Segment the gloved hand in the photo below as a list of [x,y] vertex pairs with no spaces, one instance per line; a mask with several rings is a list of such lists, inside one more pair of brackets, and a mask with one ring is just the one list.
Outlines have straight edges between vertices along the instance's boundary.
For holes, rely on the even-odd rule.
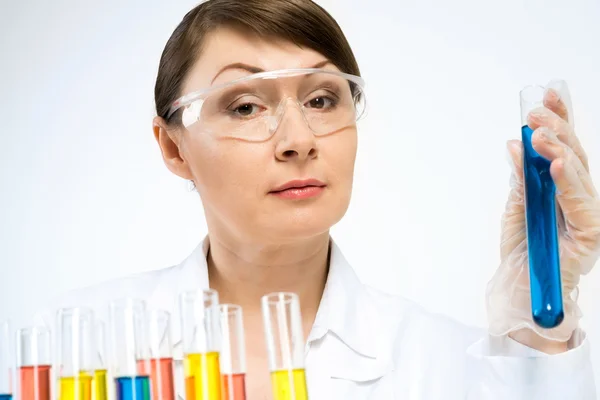
[[501,336],[525,328],[530,328],[543,338],[567,343],[576,328],[582,315],[577,303],[579,278],[593,268],[600,254],[600,199],[589,174],[587,157],[575,133],[568,89],[564,81],[554,81],[547,86],[544,98],[544,106],[532,111],[528,117],[528,126],[535,131],[532,140],[534,149],[542,156],[551,161],[550,172],[556,186],[557,198],[564,217],[559,219],[559,235],[562,288],[565,318],[561,325],[552,329],[545,329],[538,326],[532,320],[531,311],[528,258],[525,219],[523,177],[522,144],[519,140],[507,142],[513,169],[510,193],[502,221],[501,252],[501,264],[487,286],[487,307],[490,335]]

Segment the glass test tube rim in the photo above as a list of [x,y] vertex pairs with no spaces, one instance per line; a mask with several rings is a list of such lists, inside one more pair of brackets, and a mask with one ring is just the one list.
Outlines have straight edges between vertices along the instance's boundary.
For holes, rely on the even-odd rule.
[[218,292],[214,289],[208,288],[203,289],[194,289],[181,292],[179,296],[181,301],[192,300],[197,300],[199,294],[202,294],[204,300],[213,300],[215,305],[219,305],[218,298]]
[[[204,352],[220,352],[221,342],[220,333],[219,300],[219,294],[215,289],[207,288],[198,288],[180,292],[178,297],[179,303],[179,312],[183,349],[184,354],[193,354],[199,351]],[[213,321],[209,325],[211,331],[214,330],[213,334],[218,334],[210,341],[206,336],[202,350],[197,350],[197,346],[186,342],[187,332],[187,324],[189,324],[189,316],[191,315],[194,320],[203,319],[207,317],[206,309],[214,310],[207,316]],[[202,301],[202,306],[198,307],[199,301]],[[192,312],[189,314],[190,308]],[[196,335],[192,332],[192,336]]]
[[278,304],[282,302],[285,304],[290,304],[295,301],[299,301],[299,297],[296,293],[290,292],[274,292],[263,295],[262,300],[263,304],[267,305],[271,305]]
[[94,315],[94,313],[93,309],[88,307],[82,306],[78,306],[74,307],[70,307],[60,308],[57,312],[57,316],[59,317],[65,315],[69,315],[86,313]]
[[[109,340],[106,341],[108,345],[108,362],[106,362],[108,371],[113,378],[128,378],[138,376],[138,361],[139,351],[143,354],[148,344],[145,322],[147,307],[146,301],[136,297],[120,297],[109,302],[109,309],[108,336]],[[115,319],[119,312],[126,312],[128,311],[132,312],[125,314],[127,320],[126,325],[130,325],[133,320],[133,325],[130,326],[134,331],[128,334],[126,341],[128,346],[132,346],[132,349],[125,350],[132,358],[127,357],[125,369],[121,363],[123,359],[119,360],[119,351],[116,347],[117,342],[116,337],[120,335],[115,331],[117,323]],[[140,325],[141,331],[136,332],[136,323]],[[141,340],[142,344],[137,342]],[[127,372],[120,371],[123,369]]]
[[37,326],[28,326],[18,329],[16,332],[17,337],[22,336],[22,334],[26,333],[30,335],[35,332],[40,332],[50,334],[50,330],[48,327],[40,325],[35,325]]
[[[537,102],[545,94],[546,90],[543,86],[535,84],[527,85],[522,88],[519,93],[520,98],[524,101],[531,102]],[[535,99],[529,99],[531,95],[535,95]]]
[[[291,292],[274,292],[264,295],[261,299],[264,329],[267,348],[269,368],[272,371],[303,369],[305,365],[304,354],[304,334],[302,326],[302,320],[300,302],[299,296],[295,293]],[[299,314],[295,316],[291,315],[288,322],[287,316],[285,322],[281,321],[281,306],[286,308],[291,307]],[[272,307],[279,307],[277,314],[279,323],[276,330],[279,334],[277,339],[274,334],[274,330],[272,322]],[[279,365],[276,348],[279,340],[279,346],[285,345],[285,359],[281,360],[283,365]],[[290,342],[290,341],[294,336],[296,341]],[[287,326],[289,321],[290,326]]]
[[228,315],[232,314],[236,314],[238,312],[242,313],[243,311],[242,307],[238,305],[234,304],[226,303],[221,303],[223,304],[219,304],[219,306],[220,310],[225,309],[229,310],[228,313]]
[[108,355],[109,351],[108,340],[108,332],[107,323],[103,320],[95,318],[94,322],[93,341],[93,345],[95,346],[94,355],[94,362],[93,366],[94,370],[103,370],[108,369],[109,365]]
[[[51,366],[52,362],[52,357],[51,329],[45,326],[37,325],[35,326],[29,326],[21,328],[15,331],[16,347],[17,351],[16,358],[16,368],[35,366]],[[22,339],[25,337],[30,337],[37,336],[36,342],[38,342],[40,338],[44,339],[45,344],[48,348],[46,354],[48,358],[45,362],[39,360],[40,356],[39,352],[33,357],[37,360],[30,363],[26,363],[22,360],[23,356]]]
[[543,106],[543,100],[546,90],[543,86],[539,85],[526,85],[519,93],[520,100],[521,122],[522,126],[527,125],[528,121],[528,116],[530,112],[536,108]]
[[[78,373],[85,372],[90,372],[94,370],[94,360],[95,334],[96,322],[94,310],[92,308],[84,306],[76,306],[74,307],[68,307],[60,308],[56,313],[56,327],[57,337],[55,338],[56,344],[55,343],[57,354],[55,354],[55,360],[61,365],[60,361],[64,361],[61,354],[63,350],[63,323],[65,317],[73,317],[83,321],[87,318],[89,324],[88,331],[87,345],[93,347],[87,350],[87,359],[82,360],[80,353],[81,349],[77,350],[77,355],[71,355],[72,361],[77,359],[74,366],[78,372],[64,373],[62,367],[55,371],[57,377],[76,377]],[[79,342],[83,339],[79,337]],[[85,365],[80,365],[81,362]]]
[[[149,354],[146,355],[148,359],[173,358],[172,337],[171,327],[172,321],[172,314],[168,311],[164,309],[154,308],[150,308],[145,311],[145,325],[147,340],[146,346],[149,350]],[[151,321],[158,321],[156,320],[164,320],[166,325],[164,335],[158,343],[155,343],[153,339],[155,331],[154,328],[157,325],[153,322],[151,326]],[[161,344],[164,338],[168,339],[167,348],[167,354],[163,354],[161,350]]]
[[[243,309],[240,305],[228,303],[219,304],[219,311],[221,320],[225,319],[222,313],[226,312],[226,318],[234,317],[239,331],[234,334],[234,338],[237,337],[238,341],[237,345],[239,353],[239,366],[237,369],[233,368],[233,360],[227,360],[227,356],[232,357],[228,352],[226,345],[226,339],[231,339],[231,333],[222,333],[221,344],[221,365],[222,373],[227,375],[236,374],[246,374],[246,362],[245,335],[243,320]],[[221,322],[221,328],[224,329],[223,322]]]

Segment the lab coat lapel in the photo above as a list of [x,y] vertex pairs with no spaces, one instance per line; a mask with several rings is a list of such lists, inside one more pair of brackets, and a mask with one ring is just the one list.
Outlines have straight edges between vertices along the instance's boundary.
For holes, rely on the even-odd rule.
[[309,339],[309,351],[307,355],[307,371],[309,387],[327,387],[338,395],[345,390],[351,395],[353,391],[361,390],[365,383],[378,380],[392,370],[393,366],[391,355],[392,349],[384,348],[384,343],[390,343],[384,337],[388,328],[389,320],[368,290],[360,281],[352,268],[336,244],[332,242],[331,247],[330,269],[324,293],[311,336],[314,343]]

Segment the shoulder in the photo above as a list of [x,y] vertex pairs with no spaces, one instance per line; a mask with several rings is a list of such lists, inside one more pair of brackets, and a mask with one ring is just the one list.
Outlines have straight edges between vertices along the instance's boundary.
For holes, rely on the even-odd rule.
[[134,298],[148,302],[153,296],[161,285],[180,273],[182,269],[182,264],[156,270],[113,279],[97,284],[69,291],[58,296],[41,306],[28,322],[36,324],[44,324],[52,329],[57,311],[62,308],[83,307],[93,310],[98,318],[107,322],[108,314],[108,307],[111,301],[124,298]]
[[177,292],[207,286],[207,274],[205,256],[208,244],[206,238],[179,264],[169,267],[110,280],[99,284],[82,288],[65,293],[47,304],[42,306],[28,322],[36,324],[42,323],[52,328],[56,313],[60,308],[79,307],[85,307],[93,310],[98,319],[108,321],[108,307],[111,301],[126,298],[133,298],[145,301],[150,308],[172,311]]
[[173,266],[167,268],[141,273],[119,278],[113,279],[94,285],[70,291],[56,298],[52,304],[60,307],[93,306],[98,303],[102,303],[109,302],[115,299],[126,297],[131,297],[145,299],[153,292],[162,277],[170,275],[173,271],[177,270],[178,266]]

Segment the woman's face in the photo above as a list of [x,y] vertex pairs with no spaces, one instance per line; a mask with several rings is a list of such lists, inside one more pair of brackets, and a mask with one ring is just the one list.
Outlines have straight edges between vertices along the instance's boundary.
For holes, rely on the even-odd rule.
[[[221,232],[247,242],[278,244],[311,237],[324,233],[345,214],[350,201],[357,144],[356,124],[328,135],[315,136],[291,101],[274,134],[267,140],[252,142],[184,129],[168,135],[159,140],[167,164],[172,171],[184,178],[193,180],[203,202],[208,225],[211,232]],[[231,29],[218,29],[206,38],[201,56],[187,77],[181,94],[224,83],[252,73],[236,67],[224,69],[228,65],[242,63],[265,71],[282,69],[312,67],[327,59],[313,50],[302,48],[288,42],[262,39]],[[278,188],[293,181],[301,181],[300,186],[308,184],[306,188],[277,192]],[[295,88],[285,88],[285,96],[295,97]],[[331,63],[322,68],[337,70]]]

